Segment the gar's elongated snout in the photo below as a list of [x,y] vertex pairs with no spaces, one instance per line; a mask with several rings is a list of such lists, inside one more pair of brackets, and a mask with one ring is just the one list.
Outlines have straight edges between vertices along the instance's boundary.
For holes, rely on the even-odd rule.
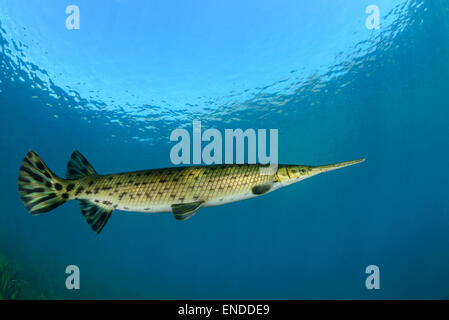
[[333,164],[318,166],[310,167],[310,176],[338,169],[356,164],[365,161],[365,157],[360,159]]
[[338,169],[356,164],[365,161],[365,158],[349,161],[332,164],[317,166],[295,165],[288,165],[280,166],[276,174],[277,181],[285,185],[286,185],[306,179],[316,175],[322,173]]

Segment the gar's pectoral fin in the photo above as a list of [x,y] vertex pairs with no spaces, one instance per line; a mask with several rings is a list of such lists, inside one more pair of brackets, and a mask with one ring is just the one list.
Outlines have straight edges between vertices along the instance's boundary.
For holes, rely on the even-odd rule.
[[193,216],[200,208],[204,202],[203,201],[200,201],[196,202],[187,203],[179,204],[174,204],[171,206],[175,219],[180,220],[185,220]]
[[252,188],[252,193],[255,195],[261,195],[266,193],[270,191],[274,184],[273,182],[269,182],[271,183],[260,184],[262,185],[257,185]]

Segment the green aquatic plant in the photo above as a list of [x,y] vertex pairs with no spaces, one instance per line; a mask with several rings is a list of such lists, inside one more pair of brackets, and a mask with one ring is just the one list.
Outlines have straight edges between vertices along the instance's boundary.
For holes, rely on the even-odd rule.
[[0,300],[9,300],[20,299],[23,289],[24,282],[18,279],[19,269],[17,265],[13,265],[8,262],[3,256],[0,256]]
[[0,300],[38,300],[59,299],[63,299],[57,295],[51,287],[43,289],[38,285],[35,282],[26,280],[22,267],[18,264],[12,263],[0,252]]

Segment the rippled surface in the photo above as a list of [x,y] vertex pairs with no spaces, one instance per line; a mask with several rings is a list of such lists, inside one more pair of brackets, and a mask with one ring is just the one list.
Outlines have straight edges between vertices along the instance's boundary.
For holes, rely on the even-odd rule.
[[[4,154],[0,175],[4,182],[3,209],[0,218],[0,249],[24,265],[29,278],[38,286],[54,290],[60,297],[79,298],[448,298],[449,290],[448,266],[449,227],[448,178],[448,149],[449,18],[447,1],[377,1],[382,15],[380,30],[367,30],[364,24],[367,1],[339,4],[332,1],[286,2],[281,6],[266,2],[219,5],[197,2],[185,5],[176,2],[164,4],[116,1],[107,6],[81,1],[81,30],[64,30],[64,7],[53,1],[38,9],[39,2],[4,1],[0,6],[0,64],[1,146]],[[17,168],[27,149],[34,148],[54,171],[62,175],[72,149],[79,149],[101,173],[168,166],[170,131],[181,126],[191,130],[192,120],[201,120],[204,127],[227,128],[279,128],[279,160],[284,163],[318,164],[367,157],[363,166],[316,178],[257,199],[205,210],[181,225],[168,215],[114,214],[101,237],[93,236],[80,215],[77,203],[70,203],[50,214],[31,218],[21,204],[16,189]],[[81,292],[68,292],[62,288],[65,265],[78,264],[86,278]],[[366,265],[378,264],[382,273],[381,291],[371,292],[364,287]]]
[[[72,108],[80,111],[78,116],[99,125],[109,124],[118,134],[120,127],[131,128],[136,134],[132,138],[147,140],[155,135],[167,136],[167,130],[191,124],[192,119],[203,119],[213,126],[225,122],[244,121],[248,113],[264,122],[267,112],[277,112],[297,109],[298,103],[311,104],[306,100],[333,79],[354,70],[363,59],[379,47],[387,48],[394,37],[407,23],[407,2],[395,7],[388,0],[381,3],[383,11],[388,12],[383,18],[383,32],[367,30],[364,25],[366,3],[343,7],[328,1],[313,5],[294,2],[282,6],[266,3],[255,12],[251,12],[258,3],[221,5],[187,6],[172,10],[174,3],[161,6],[135,1],[135,4],[116,2],[110,5],[84,3],[82,15],[83,27],[76,31],[65,30],[61,24],[65,16],[60,14],[61,8],[55,5],[45,9],[40,8],[37,2],[27,2],[27,8],[15,1],[6,1],[2,8],[2,33],[5,57],[2,70],[12,82],[26,82],[33,90],[32,96],[44,111],[52,107],[58,117],[58,108]],[[131,138],[120,133],[120,137]]]

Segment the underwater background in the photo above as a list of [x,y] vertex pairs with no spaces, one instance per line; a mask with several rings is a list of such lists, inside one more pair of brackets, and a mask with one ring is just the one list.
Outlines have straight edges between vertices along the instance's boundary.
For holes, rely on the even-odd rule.
[[[0,2],[0,179],[1,183],[0,204],[0,298],[49,299],[449,299],[449,2],[445,0],[295,1],[116,1],[4,0]],[[115,211],[101,235],[96,235],[85,221],[75,200],[48,213],[33,218],[19,199],[17,181],[19,166],[28,149],[34,149],[54,172],[63,177],[72,150],[80,150],[100,174],[171,166],[169,133],[178,127],[192,131],[192,120],[200,120],[204,128],[279,129],[279,163],[318,165],[367,157],[366,163],[321,175],[261,197],[203,210],[185,222],[176,221],[170,213],[152,215]],[[66,290],[67,265],[78,265],[81,275],[81,290]],[[65,7],[74,4],[80,8],[80,30],[67,30]],[[367,290],[365,267],[374,264],[380,268],[380,290]],[[368,29],[365,24],[367,5],[377,5],[380,10],[380,29]]]

